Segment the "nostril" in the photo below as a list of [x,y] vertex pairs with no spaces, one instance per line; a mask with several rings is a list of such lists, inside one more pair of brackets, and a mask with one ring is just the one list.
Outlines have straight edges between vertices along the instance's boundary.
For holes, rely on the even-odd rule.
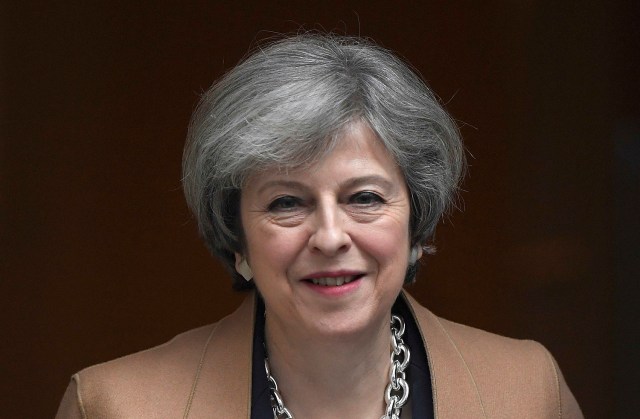
[[329,255],[331,255],[348,250],[351,243],[351,238],[344,230],[336,228],[318,228],[309,238],[309,246],[312,251],[317,251]]

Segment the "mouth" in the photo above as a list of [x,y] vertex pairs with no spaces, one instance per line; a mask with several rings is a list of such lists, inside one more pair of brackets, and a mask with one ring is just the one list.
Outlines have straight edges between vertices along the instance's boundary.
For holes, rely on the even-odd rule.
[[363,273],[358,275],[350,275],[330,277],[317,277],[305,279],[306,282],[314,283],[312,284],[327,287],[337,287],[351,282],[359,279],[365,275]]

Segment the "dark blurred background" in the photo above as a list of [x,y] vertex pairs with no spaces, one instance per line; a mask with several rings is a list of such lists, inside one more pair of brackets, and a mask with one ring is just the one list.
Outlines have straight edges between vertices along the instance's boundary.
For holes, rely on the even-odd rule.
[[321,1],[230,2],[126,1],[1,2],[0,7],[1,52],[0,59],[0,318],[2,323],[0,417],[52,417],[72,373],[87,366],[164,342],[181,331],[217,320],[235,307],[243,297],[231,291],[229,279],[201,244],[179,188],[181,155],[188,120],[201,92],[246,54],[256,40],[305,27],[368,36],[405,57],[419,70],[461,125],[471,163],[462,194],[464,208],[445,219],[436,234],[437,254],[428,258],[411,293],[440,316],[510,336],[539,340],[551,350],[588,418],[635,417],[639,408],[639,247],[640,132],[637,11],[636,1],[458,1],[386,2],[325,0]]

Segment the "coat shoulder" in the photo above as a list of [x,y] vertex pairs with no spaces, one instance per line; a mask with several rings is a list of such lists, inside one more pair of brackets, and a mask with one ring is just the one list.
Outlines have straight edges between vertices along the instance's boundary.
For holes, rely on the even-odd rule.
[[515,339],[495,334],[479,329],[438,318],[439,322],[464,364],[473,381],[485,411],[488,417],[501,416],[507,411],[516,418],[539,417],[537,412],[543,412],[545,417],[570,418],[583,418],[582,414],[574,397],[569,389],[555,360],[549,351],[541,344],[535,341]]
[[438,317],[438,321],[445,333],[458,348],[461,352],[479,357],[484,361],[493,362],[518,363],[528,360],[529,362],[523,366],[527,367],[529,363],[536,364],[546,360],[546,350],[542,344],[532,340],[528,340],[516,339],[500,335],[483,330],[444,319]]
[[405,292],[404,297],[409,305],[419,325],[430,365],[436,410],[443,417],[473,417],[562,418],[583,418],[582,414],[553,357],[544,346],[534,341],[509,338],[440,318],[421,305]]
[[217,409],[232,412],[240,406],[250,388],[250,371],[255,299],[252,293],[234,312],[215,323],[182,333],[164,344],[110,361],[87,368],[74,375],[60,405],[56,418],[136,418],[181,417],[202,417]]
[[109,417],[136,417],[181,416],[188,402],[202,360],[213,332],[218,327],[216,323],[183,332],[164,344],[86,368],[74,375],[61,404],[57,418]]

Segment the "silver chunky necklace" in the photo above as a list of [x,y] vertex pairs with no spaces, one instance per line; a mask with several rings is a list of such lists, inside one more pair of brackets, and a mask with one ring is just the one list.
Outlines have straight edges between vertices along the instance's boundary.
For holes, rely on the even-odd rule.
[[[402,318],[396,315],[392,315],[390,323],[391,333],[391,341],[392,349],[390,358],[391,364],[389,375],[389,383],[386,388],[385,392],[386,412],[380,419],[400,419],[401,410],[409,396],[409,386],[406,380],[406,375],[405,371],[408,366],[410,358],[410,352],[408,347],[404,342],[402,338],[405,331],[405,324]],[[274,419],[294,419],[293,415],[286,407],[279,391],[277,382],[271,374],[265,347],[265,359],[264,361],[266,374],[270,390],[270,395]]]

